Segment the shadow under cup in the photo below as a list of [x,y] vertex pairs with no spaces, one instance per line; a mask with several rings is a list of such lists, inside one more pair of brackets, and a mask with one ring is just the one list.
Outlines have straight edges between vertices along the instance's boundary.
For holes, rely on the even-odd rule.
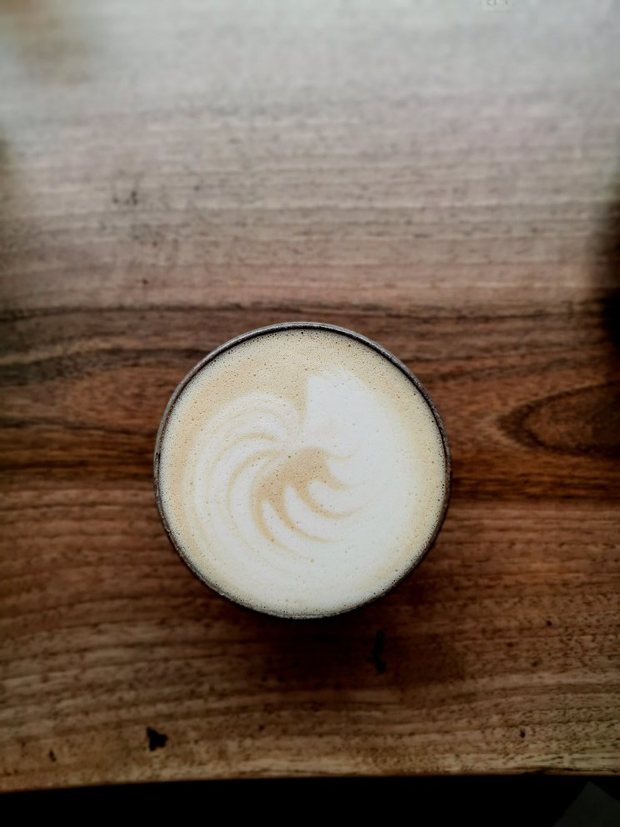
[[[364,606],[382,597],[399,583],[419,565],[433,544],[445,518],[450,496],[451,472],[450,452],[444,426],[436,409],[428,394],[420,382],[403,363],[382,347],[368,338],[347,329],[327,324],[311,322],[289,322],[256,329],[230,340],[213,351],[192,368],[172,394],[161,421],[156,440],[154,459],[154,483],[156,503],[165,530],[175,550],[199,579],[217,593],[237,604],[259,612],[289,619],[313,619],[341,614]],[[378,356],[386,360],[412,384],[421,398],[419,405],[432,420],[437,437],[433,463],[438,460],[441,470],[441,495],[437,498],[430,530],[426,532],[424,542],[416,547],[411,557],[394,578],[372,593],[356,601],[330,605],[329,608],[274,609],[265,595],[265,603],[255,597],[249,600],[241,588],[237,594],[232,587],[224,587],[202,569],[194,554],[187,551],[187,534],[185,544],[180,540],[178,525],[175,530],[172,507],[168,504],[162,481],[162,454],[173,416],[181,399],[186,403],[188,389],[196,378],[204,379],[203,371],[223,356],[258,338],[285,332],[302,333],[307,332],[316,338],[317,333],[327,332],[346,338],[348,348],[355,342],[374,352],[373,359]],[[217,502],[220,489],[213,489],[212,501],[207,497],[204,506],[210,513],[219,509],[221,519],[229,521],[233,518],[227,505]],[[333,474],[328,465],[312,469],[318,474],[313,478],[335,488],[345,487]],[[266,533],[270,532],[262,510],[258,516]],[[207,417],[203,433],[209,433],[214,420]],[[211,545],[215,531],[209,535],[210,554],[216,546]],[[288,517],[290,528],[297,528],[293,519]],[[270,543],[279,545],[278,538],[271,536]],[[314,460],[309,454],[306,462],[311,466]],[[218,446],[217,431],[211,440]],[[283,488],[281,495],[282,504],[287,496]],[[180,495],[179,502],[183,502],[184,493]],[[320,361],[316,368],[323,369]],[[329,477],[325,481],[320,474]],[[218,545],[217,554],[222,553]],[[206,550],[201,548],[200,555]]]

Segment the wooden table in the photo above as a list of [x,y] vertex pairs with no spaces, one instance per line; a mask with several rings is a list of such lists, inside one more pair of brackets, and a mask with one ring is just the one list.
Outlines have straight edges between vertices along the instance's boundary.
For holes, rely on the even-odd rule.
[[[0,264],[2,280],[0,756],[1,788],[16,789],[155,779],[351,774],[620,772],[620,50],[620,14],[609,0],[387,2],[142,0],[0,0]],[[171,391],[190,366],[217,344],[256,325],[307,318],[344,325],[372,337],[403,359],[426,384],[445,420],[453,451],[454,485],[450,514],[434,550],[420,570],[389,596],[364,611],[324,622],[283,622],[235,608],[199,584],[171,550],[158,520],[152,492],[152,450],[159,419]]]

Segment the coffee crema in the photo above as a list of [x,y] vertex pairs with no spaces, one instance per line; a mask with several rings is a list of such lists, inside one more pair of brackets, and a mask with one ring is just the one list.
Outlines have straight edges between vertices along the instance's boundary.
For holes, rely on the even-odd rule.
[[350,610],[383,594],[419,562],[440,527],[449,494],[449,453],[440,420],[417,380],[395,358],[370,341],[344,329],[308,323],[293,323],[252,332],[223,346],[200,363],[176,389],[160,426],[155,457],[156,492],[161,516],[175,546],[193,571],[216,591],[245,606],[281,617],[304,618],[327,616]]

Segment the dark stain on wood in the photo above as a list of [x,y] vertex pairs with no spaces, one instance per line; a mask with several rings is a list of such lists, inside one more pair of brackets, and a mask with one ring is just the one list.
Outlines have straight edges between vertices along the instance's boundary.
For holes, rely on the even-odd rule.
[[149,751],[153,752],[158,749],[162,749],[166,746],[168,739],[167,735],[159,732],[151,727],[147,727],[146,732],[148,741]]

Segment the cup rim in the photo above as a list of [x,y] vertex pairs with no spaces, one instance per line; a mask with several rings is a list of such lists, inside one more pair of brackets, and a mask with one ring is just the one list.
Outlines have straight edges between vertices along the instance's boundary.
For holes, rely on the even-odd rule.
[[[451,455],[445,427],[436,407],[422,383],[405,364],[384,347],[368,337],[344,327],[322,322],[304,321],[290,321],[260,327],[246,332],[230,339],[207,354],[189,370],[173,391],[162,416],[156,437],[153,464],[154,492],[158,512],[166,534],[173,548],[192,572],[203,584],[222,597],[237,605],[261,614],[288,620],[317,620],[334,617],[358,610],[382,598],[403,582],[423,561],[432,547],[444,523],[450,502],[452,478]],[[317,615],[311,614],[287,614],[261,609],[229,593],[212,583],[193,563],[175,539],[164,511],[160,487],[160,458],[162,441],[175,404],[187,386],[202,369],[224,353],[242,343],[262,335],[300,329],[323,330],[344,335],[371,348],[389,361],[411,381],[428,405],[441,436],[444,458],[444,492],[442,506],[435,528],[421,552],[400,576],[377,594],[354,605],[335,611]]]

